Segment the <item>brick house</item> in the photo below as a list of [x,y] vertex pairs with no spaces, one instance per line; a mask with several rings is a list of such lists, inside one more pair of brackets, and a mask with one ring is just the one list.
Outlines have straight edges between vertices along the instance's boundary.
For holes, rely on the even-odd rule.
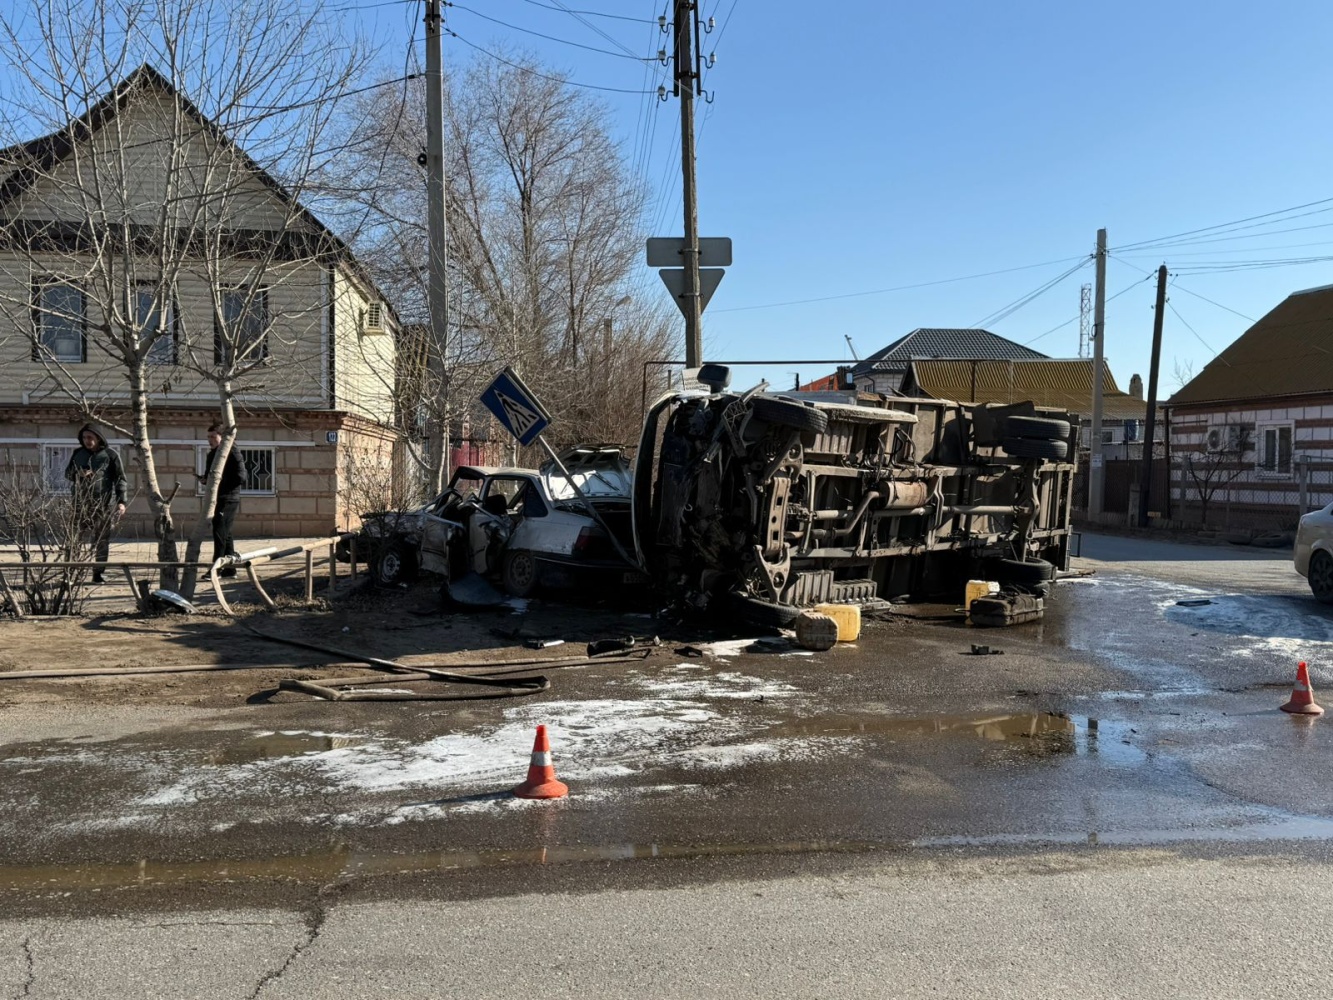
[[[142,472],[125,432],[131,381],[96,340],[111,325],[109,301],[94,283],[110,276],[125,287],[125,312],[168,333],[155,342],[145,368],[154,459],[163,493],[181,484],[172,512],[187,527],[200,512],[195,473],[204,467],[205,429],[218,415],[217,388],[201,366],[223,351],[218,324],[231,322],[245,331],[245,350],[261,360],[246,382],[237,384],[237,446],[252,474],[235,527],[238,537],[316,535],[355,525],[358,513],[404,480],[406,459],[395,403],[397,318],[348,248],[154,69],[145,65],[63,130],[0,151],[0,467],[40,476],[50,491],[67,490],[63,470],[87,410],[112,427],[110,442],[124,457],[132,496],[121,537],[153,537]],[[163,240],[159,212],[179,192],[180,178],[163,166],[168,152],[179,161],[204,162],[230,179],[229,213],[204,234],[223,233],[231,242],[205,262],[173,272],[168,295],[144,230]],[[122,193],[114,221],[94,220],[82,193],[92,176]],[[125,259],[94,260],[105,234],[121,238]],[[277,248],[261,271],[254,262],[260,244]],[[199,181],[201,201],[213,196],[207,181]]]
[[1166,402],[1170,417],[1170,448],[1176,478],[1172,497],[1183,504],[1179,519],[1200,521],[1205,498],[1210,508],[1208,522],[1238,527],[1289,528],[1302,513],[1333,501],[1333,285],[1293,293],[1248,329]]

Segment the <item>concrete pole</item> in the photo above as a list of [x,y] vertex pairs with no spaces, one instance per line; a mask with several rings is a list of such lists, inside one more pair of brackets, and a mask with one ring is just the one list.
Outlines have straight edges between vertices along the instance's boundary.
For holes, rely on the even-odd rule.
[[1092,419],[1090,448],[1088,508],[1090,517],[1094,519],[1103,513],[1104,487],[1103,449],[1101,440],[1104,384],[1105,283],[1107,234],[1105,229],[1099,229],[1097,233],[1095,281],[1096,280],[1093,337],[1094,341]]
[[1166,296],[1167,269],[1164,263],[1158,270],[1158,280],[1145,426],[1141,483],[1139,498],[1138,523],[1140,527],[1148,527],[1153,464],[1153,442],[1156,426],[1156,408],[1159,368]]
[[702,355],[698,232],[697,227],[697,204],[695,186],[695,133],[694,122],[695,70],[693,41],[695,5],[691,0],[675,0],[674,8],[675,76],[677,93],[680,99],[684,234],[685,242],[683,251],[684,285],[682,308],[686,324],[685,352],[687,368],[698,368],[702,363]]
[[426,152],[429,242],[429,279],[428,290],[431,325],[431,353],[439,366],[440,396],[434,408],[439,424],[437,431],[441,449],[440,462],[436,470],[437,480],[449,481],[451,451],[448,400],[448,287],[447,278],[448,242],[444,148],[443,95],[440,0],[427,0],[425,17],[427,45],[426,58],[427,148]]

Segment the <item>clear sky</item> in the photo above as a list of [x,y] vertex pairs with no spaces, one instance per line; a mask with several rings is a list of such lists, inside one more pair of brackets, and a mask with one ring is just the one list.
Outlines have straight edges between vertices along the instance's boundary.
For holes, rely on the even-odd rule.
[[[699,231],[734,240],[735,261],[704,316],[705,354],[713,359],[850,358],[847,336],[863,357],[916,327],[978,325],[1059,358],[1077,354],[1079,286],[1094,279],[1090,256],[1099,226],[1110,233],[1106,354],[1122,389],[1134,371],[1147,376],[1153,314],[1151,271],[1165,261],[1175,276],[1164,326],[1163,396],[1174,388],[1177,366],[1201,366],[1292,290],[1333,283],[1333,133],[1327,96],[1333,92],[1333,4],[1323,0],[1125,0],[1099,5],[1061,0],[834,0],[821,4],[774,0],[701,0],[703,17],[717,21],[703,48],[718,57],[704,80],[712,101],[698,103]],[[679,104],[654,94],[668,71],[653,58],[670,40],[655,23],[669,0],[461,0],[447,8],[446,63],[457,64],[501,50],[530,52],[605,101],[629,164],[654,192],[654,235],[680,235]],[[423,57],[422,0],[331,0],[319,9],[370,29],[379,45],[377,72],[395,77]],[[778,365],[760,372],[782,387],[827,373],[829,365]],[[667,295],[645,264],[636,297]],[[1082,261],[1085,265],[1008,315],[998,315]],[[27,4],[0,0],[7,13]]]
[[[1177,363],[1201,367],[1250,323],[1199,296],[1256,319],[1293,290],[1333,282],[1333,260],[1259,268],[1253,262],[1333,256],[1333,201],[1260,220],[1257,227],[1204,233],[1148,249],[1128,245],[1333,198],[1328,94],[1333,93],[1333,3],[1311,1],[1185,0],[1088,4],[1058,0],[994,2],[703,0],[703,15],[718,22],[704,47],[718,56],[704,83],[714,101],[699,106],[698,179],[700,232],[733,238],[736,259],[704,316],[706,355],[715,358],[844,358],[847,334],[862,357],[917,326],[971,326],[1017,301],[1091,254],[1098,227],[1109,232],[1108,305],[1105,351],[1122,389],[1133,371],[1147,375],[1153,313],[1152,271],[1164,261],[1176,275],[1165,323],[1162,383],[1169,392]],[[528,48],[581,84],[652,91],[666,71],[623,57],[651,55],[668,40],[654,25],[664,0],[463,0],[448,10],[447,61],[506,46]],[[658,196],[657,235],[681,234],[677,101],[604,92],[631,161]],[[1059,358],[1077,355],[1079,286],[1094,279],[1090,263],[988,329]],[[377,32],[391,53],[409,20],[398,10],[382,10]],[[900,291],[880,290],[1057,260],[1008,274]],[[823,374],[821,366],[785,366],[765,372],[778,384]]]

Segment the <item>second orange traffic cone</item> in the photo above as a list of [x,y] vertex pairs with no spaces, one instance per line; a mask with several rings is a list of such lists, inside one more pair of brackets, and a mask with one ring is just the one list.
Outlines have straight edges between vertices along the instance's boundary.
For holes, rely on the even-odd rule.
[[1315,703],[1311,686],[1306,662],[1302,661],[1298,665],[1297,678],[1290,701],[1280,707],[1283,711],[1294,714],[1309,715],[1321,715],[1325,710]]
[[538,725],[527,779],[513,790],[513,794],[518,797],[533,799],[550,799],[568,796],[568,786],[557,780],[545,724]]

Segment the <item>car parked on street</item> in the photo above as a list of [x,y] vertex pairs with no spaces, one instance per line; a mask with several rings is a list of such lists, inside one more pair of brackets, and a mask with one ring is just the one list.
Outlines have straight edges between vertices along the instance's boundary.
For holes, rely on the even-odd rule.
[[622,546],[632,551],[630,528],[631,475],[618,447],[582,446],[567,450],[560,457],[571,478],[596,509],[602,524],[592,517],[571,483],[551,461],[538,468],[470,466],[458,467],[445,490],[429,502],[413,509],[364,515],[358,545],[366,548],[370,573],[380,585],[391,586],[407,580],[423,569],[454,581],[473,571],[497,583],[512,596],[527,597],[541,587],[563,589],[581,585],[606,586],[638,581],[639,573],[621,557],[603,525],[616,533]]
[[1304,515],[1299,519],[1294,548],[1294,566],[1296,571],[1306,577],[1314,597],[1322,603],[1333,604],[1333,503],[1323,508]]

